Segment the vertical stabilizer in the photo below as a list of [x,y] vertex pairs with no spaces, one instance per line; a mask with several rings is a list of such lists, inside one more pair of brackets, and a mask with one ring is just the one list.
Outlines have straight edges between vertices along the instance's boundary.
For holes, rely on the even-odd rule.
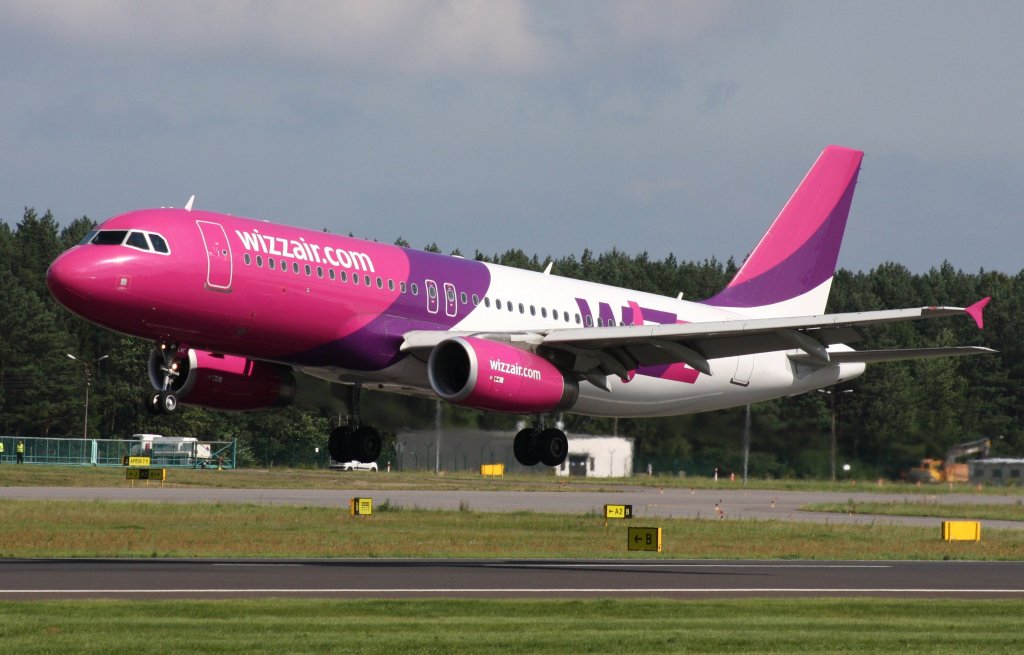
[[744,314],[763,316],[808,315],[824,313],[832,278],[834,273],[863,153],[857,150],[836,146],[827,146],[728,286],[704,303],[715,306],[742,309]]

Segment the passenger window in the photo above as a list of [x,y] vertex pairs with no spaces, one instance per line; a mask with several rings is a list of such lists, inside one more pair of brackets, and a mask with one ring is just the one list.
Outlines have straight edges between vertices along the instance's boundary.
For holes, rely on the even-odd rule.
[[399,285],[400,291],[404,295],[407,291],[407,283],[404,281],[400,281]]
[[257,255],[256,260],[256,266],[262,268],[263,264],[263,261],[261,256]]
[[523,302],[518,304],[519,313],[521,314],[525,314],[525,310]]
[[132,231],[129,234],[125,244],[129,246],[140,250],[149,251],[150,249],[149,243],[144,233]]
[[592,327],[593,323],[593,321],[592,316],[588,315],[584,318],[584,323],[586,327]]
[[376,285],[378,289],[382,289],[383,287],[383,283],[382,278],[378,276],[376,279]]
[[343,271],[340,272],[340,281],[344,283],[345,282],[347,282],[347,272],[343,270]]
[[322,279],[324,277],[323,268],[319,265],[316,270],[317,272],[317,277]]
[[389,278],[388,283],[388,287],[389,291],[394,291],[395,289],[395,284],[393,280]]
[[329,277],[332,281],[336,279],[336,273],[334,269],[329,269],[328,274],[329,272]]
[[461,292],[460,294],[460,298],[461,302],[463,305],[467,304],[467,296],[466,292]]
[[479,297],[477,294],[473,294],[472,297],[472,302],[474,306],[478,305],[480,301]]
[[501,310],[502,308],[502,303],[500,299],[495,299],[495,305],[496,309]]
[[563,311],[563,318],[566,323],[567,323],[571,320],[567,311],[565,311],[564,313]]
[[418,284],[416,283],[412,283],[411,285],[411,289],[412,295],[417,296],[419,292]]
[[300,269],[299,265],[297,262],[293,262],[292,269],[293,267],[293,273],[298,274]]
[[536,316],[536,311],[535,306],[531,305],[529,309],[530,309],[530,315],[532,316]]
[[308,276],[311,276],[312,270],[310,265],[306,264],[304,267],[305,274]]
[[364,282],[367,287],[371,286],[371,279],[369,275],[364,275],[363,278],[364,278]]
[[547,310],[544,306],[543,308],[542,306],[541,311],[542,318],[547,318]]
[[275,259],[271,257],[272,258],[268,258],[268,268],[271,270],[275,270]]
[[484,299],[484,304],[486,308],[490,308],[491,304],[490,302],[490,298],[485,296]]
[[251,263],[251,257],[249,253],[245,253],[243,257],[244,264],[246,265],[250,265]]
[[153,247],[153,250],[159,253],[165,254],[169,253],[169,248],[163,237],[157,234],[150,233],[149,237]]
[[357,274],[353,274],[352,279],[352,283],[357,286],[360,284],[360,276]]

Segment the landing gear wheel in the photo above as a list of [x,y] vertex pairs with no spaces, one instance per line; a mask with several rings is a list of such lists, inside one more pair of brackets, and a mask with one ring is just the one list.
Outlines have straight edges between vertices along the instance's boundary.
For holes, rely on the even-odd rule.
[[567,437],[561,430],[554,428],[550,428],[540,432],[536,442],[540,462],[547,466],[555,467],[563,464],[567,456],[568,448]]
[[152,414],[157,415],[161,414],[160,395],[159,393],[153,393],[146,404],[147,411]]
[[165,414],[172,414],[178,410],[178,400],[176,395],[171,392],[161,392],[158,396],[160,411]]
[[382,448],[382,439],[378,431],[372,427],[368,426],[360,426],[353,434],[351,444],[354,458],[364,463],[375,462],[380,456]]
[[536,428],[525,428],[516,435],[513,446],[514,454],[517,461],[524,466],[533,466],[539,463],[541,460],[537,444],[540,433]]
[[337,462],[347,462],[353,460],[352,451],[352,428],[346,425],[333,429],[330,435],[328,443],[328,449],[331,459]]

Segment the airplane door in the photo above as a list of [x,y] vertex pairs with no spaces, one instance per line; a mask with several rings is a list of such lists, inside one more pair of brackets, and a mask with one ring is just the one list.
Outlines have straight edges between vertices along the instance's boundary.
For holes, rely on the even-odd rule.
[[437,283],[433,280],[427,279],[425,282],[427,297],[427,309],[430,314],[437,314],[439,310],[439,300]]
[[444,283],[445,299],[446,303],[445,307],[447,317],[455,317],[457,314],[457,296],[455,288],[452,283],[446,282]]
[[233,273],[230,245],[223,227],[218,223],[203,221],[195,221],[202,235],[207,258],[208,269],[206,283],[208,289],[225,292],[230,291]]

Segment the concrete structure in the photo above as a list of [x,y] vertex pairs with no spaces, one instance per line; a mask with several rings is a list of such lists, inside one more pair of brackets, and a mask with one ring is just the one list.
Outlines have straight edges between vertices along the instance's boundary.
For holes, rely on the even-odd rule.
[[[506,473],[550,473],[550,469],[544,466],[524,467],[516,461],[513,451],[514,431],[490,431],[448,428],[443,430],[440,436],[441,447],[440,468],[447,471],[478,471],[482,464],[504,464]],[[634,439],[621,437],[599,437],[583,435],[569,435],[569,456],[565,464],[555,470],[559,476],[578,475],[593,477],[619,477],[632,475],[634,452]],[[436,430],[398,432],[396,436],[396,462],[392,462],[392,467],[398,470],[433,470],[437,459],[438,434]],[[382,471],[388,463],[383,460],[379,462]],[[576,466],[570,471],[570,465],[574,461]]]
[[1013,459],[1005,458],[986,458],[969,462],[969,482],[973,484],[1012,485],[1021,485],[1024,481],[1024,459],[1018,458]]
[[556,475],[561,476],[614,477],[631,477],[633,472],[634,450],[634,439],[625,437],[580,435],[568,437],[569,455],[565,463],[556,469]]

